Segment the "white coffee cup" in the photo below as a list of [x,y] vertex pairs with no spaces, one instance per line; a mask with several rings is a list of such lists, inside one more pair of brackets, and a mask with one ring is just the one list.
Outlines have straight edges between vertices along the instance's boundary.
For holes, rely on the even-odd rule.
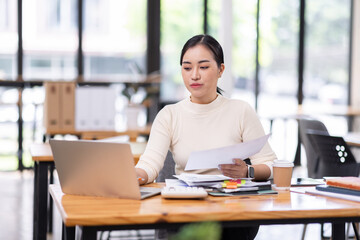
[[274,186],[275,190],[289,190],[291,186],[291,183],[292,173],[294,165],[292,162],[281,160],[275,160],[273,166],[273,174]]

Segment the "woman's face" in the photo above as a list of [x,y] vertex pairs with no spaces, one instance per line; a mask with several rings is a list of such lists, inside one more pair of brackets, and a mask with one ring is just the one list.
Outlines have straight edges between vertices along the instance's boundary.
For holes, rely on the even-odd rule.
[[216,91],[217,87],[218,78],[220,78],[224,70],[224,64],[221,64],[220,69],[218,66],[211,51],[206,47],[200,44],[195,46],[188,49],[185,53],[183,57],[182,64],[182,77],[185,85],[188,90],[191,94],[191,101],[195,103],[204,104],[210,103],[215,99],[217,95]]

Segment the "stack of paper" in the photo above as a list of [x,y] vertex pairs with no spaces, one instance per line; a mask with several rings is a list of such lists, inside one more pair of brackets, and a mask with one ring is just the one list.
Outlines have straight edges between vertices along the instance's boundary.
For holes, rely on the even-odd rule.
[[175,177],[187,184],[189,186],[201,186],[205,187],[220,188],[221,184],[224,180],[228,180],[232,179],[223,175],[210,175],[192,174],[183,173],[180,175],[175,175]]
[[[180,175],[175,175],[176,179],[177,178],[188,186],[201,187],[212,188],[218,191],[228,193],[241,192],[245,192],[263,190],[271,190],[271,181],[261,182],[255,182],[248,178],[243,178],[241,182],[240,186],[234,189],[229,189],[224,186],[224,181],[234,180],[232,178],[221,175],[211,175],[191,174],[183,173]],[[172,184],[176,184],[173,181]]]
[[244,192],[264,190],[271,190],[271,183],[270,181],[262,182],[254,182],[250,179],[246,179],[246,182],[236,189],[231,189],[223,188],[219,190],[226,193],[240,192]]

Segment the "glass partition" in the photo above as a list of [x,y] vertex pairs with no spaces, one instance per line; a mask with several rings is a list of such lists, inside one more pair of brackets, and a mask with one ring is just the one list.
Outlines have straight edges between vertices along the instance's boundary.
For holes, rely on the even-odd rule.
[[24,59],[24,65],[23,76],[25,80],[31,80],[35,79],[46,80],[72,80],[77,77],[76,58],[76,54],[78,46],[77,23],[77,0],[55,0],[51,1],[45,0],[23,0],[23,37]]
[[11,0],[0,0],[0,62],[0,79],[5,80],[15,80],[17,71],[17,56],[16,56],[18,44],[17,23],[17,1]]
[[351,0],[320,0],[316,1],[307,1],[306,11],[306,47],[304,77],[304,96],[303,109],[312,113],[324,113],[321,118],[327,126],[331,134],[341,135],[345,134],[348,129],[346,118],[331,116],[331,113],[341,112],[345,113],[347,110],[348,92],[349,76],[349,52],[350,22],[351,12],[350,8]]
[[232,65],[234,80],[234,85],[233,98],[243,99],[244,100],[254,107],[255,105],[255,85],[256,51],[256,22],[257,4],[257,0],[244,0],[240,1],[233,1],[233,57]]
[[282,114],[287,114],[296,113],[298,103],[297,99],[298,83],[297,62],[298,64],[298,46],[299,12],[299,0],[269,0],[267,1],[261,1],[260,12],[260,49],[259,54],[260,70],[259,74],[260,86],[260,92],[258,101],[258,111],[261,116],[272,116]]
[[297,91],[298,93],[298,50],[299,28],[299,0],[267,0],[261,1],[260,10],[260,28],[259,61],[260,65],[259,80],[258,113],[262,120],[268,123],[265,131],[272,131],[272,147],[280,159],[293,160],[298,140],[297,135],[297,123],[295,117],[298,107]]
[[85,81],[98,80],[128,80],[129,75],[134,75],[146,73],[145,65],[146,39],[146,9],[147,5],[145,0],[123,0],[119,1],[103,0],[84,0],[84,28],[83,39],[84,61],[84,75]]
[[181,76],[180,57],[181,50],[186,41],[192,36],[203,33],[203,1],[181,0],[163,0],[161,3],[161,60],[161,72],[163,76],[163,80],[161,88],[161,98],[165,101],[176,101],[182,99],[187,95],[187,91],[183,85]]
[[[255,81],[255,71],[256,63],[255,65],[256,47],[256,22],[257,0],[238,0],[232,2],[232,34],[233,41],[232,60],[232,76],[234,79],[234,88],[232,92],[232,98],[245,100],[254,107],[255,103],[255,95],[254,91]],[[209,33],[220,41],[221,35],[220,37],[221,7],[221,0],[210,0],[208,6],[208,17]]]

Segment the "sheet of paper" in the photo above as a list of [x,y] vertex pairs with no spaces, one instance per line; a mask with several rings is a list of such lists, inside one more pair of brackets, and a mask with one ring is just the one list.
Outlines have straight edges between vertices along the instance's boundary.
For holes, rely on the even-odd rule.
[[166,186],[169,187],[181,186],[185,187],[189,186],[186,183],[177,179],[165,179]]
[[174,177],[178,178],[180,182],[181,181],[185,183],[189,186],[196,187],[196,186],[201,187],[220,188],[221,188],[221,183],[225,180],[229,180],[232,178],[222,175],[212,175],[196,174],[182,173],[179,175],[174,175]]
[[218,164],[232,164],[234,158],[246,159],[252,156],[261,150],[269,138],[270,134],[264,136],[254,140],[247,142],[241,143],[234,145],[220,148],[201,151],[192,152],[189,157],[185,170],[207,169],[214,168],[218,168]]
[[196,174],[182,173],[179,175],[173,175],[177,178],[184,181],[193,182],[215,182],[227,180],[233,179],[232,178],[222,175],[214,175]]

